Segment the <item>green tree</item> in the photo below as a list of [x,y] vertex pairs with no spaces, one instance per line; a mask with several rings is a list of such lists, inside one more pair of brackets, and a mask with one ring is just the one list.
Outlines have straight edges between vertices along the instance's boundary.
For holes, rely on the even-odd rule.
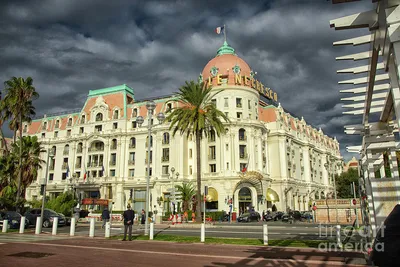
[[337,197],[340,198],[353,198],[353,193],[351,190],[351,183],[355,181],[356,191],[357,196],[358,194],[358,190],[357,190],[359,182],[359,176],[358,171],[357,169],[349,168],[347,172],[344,172],[340,174],[340,175],[336,177],[336,183]]
[[196,191],[192,183],[185,183],[185,182],[181,185],[177,185],[174,187],[178,190],[177,191],[181,193],[181,196],[183,205],[182,209],[183,211],[187,211],[189,208],[189,204],[192,200],[192,198],[196,193]]
[[[21,77],[13,77],[9,80],[4,82],[5,89],[4,90],[6,94],[1,104],[0,109],[3,110],[3,114],[11,120],[10,124],[14,130],[14,136],[16,136],[17,129],[20,129],[19,134],[19,139],[22,143],[22,124],[24,120],[30,122],[34,114],[35,116],[35,110],[33,106],[32,101],[40,97],[33,85],[33,80],[30,76],[25,79]],[[16,203],[19,203],[19,199],[21,194],[22,171],[20,171],[18,177],[17,188]],[[22,144],[19,148],[19,165],[20,169],[22,169],[23,151],[23,147]]]
[[201,204],[202,200],[201,195],[201,141],[204,135],[207,135],[210,130],[213,128],[218,136],[222,133],[224,133],[224,125],[222,121],[229,122],[228,117],[213,104],[212,100],[220,91],[216,91],[212,92],[212,86],[206,86],[203,82],[199,83],[192,81],[188,82],[186,81],[184,86],[180,87],[177,93],[178,101],[180,105],[168,111],[168,115],[165,122],[171,122],[169,129],[173,129],[173,137],[178,132],[182,135],[186,133],[188,135],[193,134],[196,140],[197,180],[197,190],[196,199],[197,203],[196,208],[196,220],[201,222]]

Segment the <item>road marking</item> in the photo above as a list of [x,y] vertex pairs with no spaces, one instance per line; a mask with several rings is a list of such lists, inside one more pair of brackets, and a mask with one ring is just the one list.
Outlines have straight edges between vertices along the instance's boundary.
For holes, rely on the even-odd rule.
[[0,245],[6,244],[4,243],[0,243]]
[[[194,257],[201,258],[207,258],[226,259],[233,260],[231,259],[239,260],[248,259],[247,256],[238,257],[240,256],[230,256],[216,255],[194,254],[189,254],[173,252],[149,251],[143,250],[121,249],[113,248],[95,247],[72,245],[68,245],[45,243],[32,243],[30,244],[42,246],[63,247],[83,249],[87,249],[109,251],[134,252],[139,253],[152,254],[156,254],[174,256]],[[284,262],[287,263],[289,262],[295,264],[301,263],[316,264],[321,264],[322,261],[314,260],[305,260],[295,259],[297,260],[289,259],[281,259],[261,258],[257,258],[256,261]],[[340,266],[345,266],[344,262],[328,261],[323,262],[325,264],[329,263],[329,266],[335,265]]]

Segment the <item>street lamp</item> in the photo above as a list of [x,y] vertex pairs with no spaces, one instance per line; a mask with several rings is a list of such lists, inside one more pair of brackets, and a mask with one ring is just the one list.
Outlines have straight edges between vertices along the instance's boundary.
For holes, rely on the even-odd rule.
[[44,210],[46,194],[47,181],[48,179],[49,165],[50,157],[52,161],[54,157],[55,156],[53,150],[49,148],[47,152],[46,172],[45,179],[44,177],[42,185],[43,187],[43,194],[42,201],[40,221],[40,225],[39,227],[40,231],[39,231],[40,233],[42,228],[43,222]]
[[[150,162],[151,142],[152,120],[153,113],[156,107],[156,103],[153,101],[149,101],[146,103],[146,107],[148,111],[148,140],[147,157],[148,155],[147,164],[147,171],[146,186],[145,219],[145,235],[148,235],[149,231],[148,227],[149,203],[150,203],[149,196],[149,192],[150,170]],[[162,124],[165,119],[165,115],[164,114],[160,112],[157,116],[157,118],[160,124]],[[144,123],[144,119],[142,116],[138,116],[136,120],[136,121],[139,126],[139,127]]]
[[[175,179],[174,176],[175,169],[173,166],[171,169],[172,176],[171,174],[172,186],[173,202],[173,214],[175,214],[175,209],[176,203],[175,194],[174,179]],[[178,179],[179,174],[177,171],[176,175],[176,179]]]

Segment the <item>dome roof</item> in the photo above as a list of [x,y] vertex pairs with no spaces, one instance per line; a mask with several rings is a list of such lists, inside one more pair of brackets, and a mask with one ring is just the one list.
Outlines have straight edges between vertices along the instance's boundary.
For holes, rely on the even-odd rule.
[[226,40],[221,48],[219,48],[216,56],[207,63],[203,70],[201,74],[202,74],[203,80],[207,80],[210,76],[213,77],[220,73],[224,77],[228,77],[228,84],[234,84],[234,74],[240,74],[240,76],[246,76],[251,77],[251,70],[248,64],[242,59],[235,54],[235,50],[227,44]]

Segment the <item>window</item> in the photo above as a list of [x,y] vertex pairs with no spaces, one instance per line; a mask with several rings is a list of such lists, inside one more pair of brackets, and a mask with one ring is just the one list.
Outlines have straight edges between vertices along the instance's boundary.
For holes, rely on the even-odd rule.
[[240,160],[241,159],[246,159],[247,157],[246,145],[239,145]]
[[169,173],[169,165],[163,165],[162,168],[162,175],[168,175]]
[[131,164],[135,164],[135,152],[131,152],[129,155],[129,159],[128,163]]
[[154,125],[154,119],[151,119],[151,125]]
[[192,149],[189,149],[189,158],[191,159],[193,155],[192,154]]
[[240,98],[236,98],[236,107],[238,108],[242,108],[242,99]]
[[132,127],[133,129],[137,128],[137,122],[136,121],[132,121]]
[[49,181],[53,181],[54,177],[54,174],[52,173],[50,174],[49,175]]
[[252,101],[248,100],[248,108],[250,111],[251,107],[251,102]]
[[63,155],[69,155],[69,145],[65,145],[63,152]]
[[229,149],[229,145],[227,144],[226,144],[226,151],[230,150]]
[[241,128],[240,130],[239,128],[239,139],[240,141],[244,141],[248,138],[246,138],[246,133],[245,129]]
[[229,162],[227,162],[226,165],[226,170],[229,170]]
[[118,119],[119,117],[119,111],[117,110],[115,110],[113,115],[113,119]]
[[210,171],[211,173],[215,173],[216,171],[216,164],[211,164],[209,165]]
[[102,113],[98,113],[96,116],[95,121],[103,121],[103,114]]
[[[153,145],[153,136],[150,136],[150,147],[154,146]],[[147,135],[146,140],[145,146],[147,149],[148,145],[148,139],[149,139]]]
[[163,139],[162,143],[165,144],[169,144],[170,142],[170,136],[168,132],[167,132],[163,134]]
[[71,130],[67,130],[67,137],[70,137],[71,135]]
[[110,159],[110,164],[111,166],[115,166],[116,164],[116,153],[112,153]]
[[58,136],[58,131],[55,131],[54,134],[54,138],[57,138]]
[[208,140],[210,142],[215,142],[216,138],[216,135],[214,130],[213,129],[209,131],[209,135]]
[[95,128],[95,132],[101,132],[102,130],[102,125],[96,125]]
[[129,169],[129,177],[134,177],[135,173],[135,169]]
[[241,119],[242,117],[242,113],[241,112],[237,112],[237,119]]
[[59,126],[60,123],[59,120],[57,120],[55,126],[55,128],[59,128],[60,124]]
[[114,170],[110,170],[110,177],[115,177],[116,171]]
[[62,175],[62,180],[66,180],[67,176],[65,172],[63,172]]
[[83,144],[82,143],[78,143],[77,149],[77,153],[82,153],[83,148]]
[[247,169],[246,165],[248,164],[244,163],[240,163],[240,170],[241,172],[245,172]]
[[229,105],[228,98],[224,98],[224,107],[229,107]]
[[217,147],[213,146],[210,146],[209,149],[209,159],[211,160],[215,160],[216,158],[216,150],[215,148]]
[[136,144],[136,140],[135,137],[133,137],[130,139],[129,148],[135,148]]
[[111,143],[111,149],[113,150],[117,149],[117,140],[115,139],[113,139]]
[[82,115],[81,118],[81,124],[84,124],[86,119],[85,120],[85,115]]
[[[147,165],[148,161],[149,156],[147,155],[149,155],[148,152],[149,151],[146,151],[146,155],[145,162]],[[152,151],[150,151],[150,163],[152,163]]]
[[[152,168],[150,168],[149,171],[149,176],[152,176]],[[147,171],[148,169],[146,167],[146,174],[147,176]]]
[[137,117],[138,112],[137,108],[134,108],[132,113],[132,117]]
[[118,127],[118,123],[113,123],[113,129],[117,129]]
[[163,148],[162,151],[162,162],[170,161],[169,160],[169,148]]
[[82,134],[84,133],[84,127],[80,127],[79,133]]
[[76,172],[76,176],[79,177],[81,177],[81,172]]
[[68,121],[67,126],[72,126],[72,118],[69,118]]
[[172,104],[170,103],[167,104],[167,108],[166,112],[168,112],[172,110]]
[[45,133],[42,133],[41,136],[41,138],[45,138]]
[[229,112],[225,112],[225,116],[228,117],[229,117]]
[[42,128],[42,130],[46,130],[47,128],[47,122],[44,122]]
[[23,132],[26,133],[27,131],[27,125],[25,123]]
[[193,173],[193,169],[191,165],[189,167],[189,175],[192,175]]

